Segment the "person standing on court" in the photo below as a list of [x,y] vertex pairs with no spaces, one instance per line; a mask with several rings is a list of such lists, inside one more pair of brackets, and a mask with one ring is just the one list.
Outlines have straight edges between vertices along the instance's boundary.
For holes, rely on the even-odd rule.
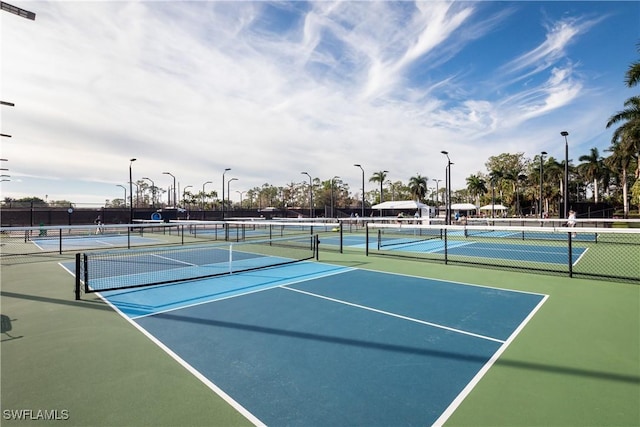
[[[575,227],[576,221],[576,215],[575,211],[571,210],[570,209],[567,221],[567,226],[572,228]],[[576,232],[572,233],[572,237],[576,237]]]
[[98,215],[94,222],[96,226],[96,229],[95,234],[97,235],[102,233],[102,224],[101,217],[102,216]]

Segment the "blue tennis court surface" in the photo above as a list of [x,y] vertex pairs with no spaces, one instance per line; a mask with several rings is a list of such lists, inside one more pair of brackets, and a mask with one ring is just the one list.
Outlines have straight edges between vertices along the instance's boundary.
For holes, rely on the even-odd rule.
[[106,299],[214,390],[218,392],[256,424],[320,426],[339,425],[429,425],[443,422],[545,301],[545,295],[527,293],[393,274],[346,268],[314,262],[302,262],[285,266],[178,284],[102,293]]
[[[139,236],[130,236],[128,239],[127,235],[89,235],[85,236],[63,236],[62,241],[62,250],[69,250],[95,249],[127,246],[127,244],[135,245],[156,244],[163,241],[157,239]],[[44,251],[57,250],[60,246],[60,239],[54,236],[45,238],[32,238],[31,242]]]
[[[448,255],[510,260],[567,265],[569,258],[567,246],[549,245],[531,245],[514,243],[514,232],[508,235],[494,235],[492,236],[505,238],[504,242],[475,240],[472,236],[465,240],[450,240],[446,243]],[[422,253],[445,254],[445,243],[443,239],[420,240],[416,241],[415,238],[400,238],[385,241],[381,251],[400,251]],[[364,249],[366,245],[366,237],[361,235],[344,236],[343,245],[352,247]],[[576,264],[588,248],[573,247],[571,255],[572,264]],[[339,237],[323,237],[320,244],[339,245]],[[370,248],[377,248],[377,237],[368,236]],[[453,235],[463,236],[463,231],[449,233]]]

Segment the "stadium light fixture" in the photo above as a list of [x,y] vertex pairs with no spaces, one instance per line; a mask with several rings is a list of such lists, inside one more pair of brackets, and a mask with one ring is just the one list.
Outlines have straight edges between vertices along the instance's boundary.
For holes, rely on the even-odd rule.
[[124,196],[123,201],[126,207],[127,194],[127,190],[125,186],[118,184],[115,186],[121,187],[124,191]]
[[152,188],[151,186],[152,194],[152,209],[155,209],[155,195],[156,189],[154,181],[147,177],[142,177],[143,180],[147,180],[151,182]]
[[231,168],[225,168],[223,173],[222,176],[222,220],[224,220],[225,214],[225,176],[226,172],[231,170]]
[[[384,199],[383,198],[383,185],[384,179],[382,179],[380,181],[380,203],[383,203]],[[388,170],[384,170],[383,172],[382,170],[382,174],[386,174],[390,172]],[[380,209],[380,216],[383,216],[383,209]],[[382,178],[382,176],[380,177]]]
[[204,217],[205,199],[205,186],[212,183],[212,181],[206,181],[202,186],[202,205],[203,215],[203,219],[204,221]]
[[543,217],[543,167],[544,157],[547,153],[546,151],[542,151],[540,157],[540,209],[539,214],[541,220]]
[[35,20],[36,14],[33,12],[17,7],[5,2],[0,2],[0,9],[7,12],[14,14],[23,18],[31,20]]
[[173,179],[173,197],[172,202],[173,200],[173,206],[177,208],[176,197],[176,178],[172,173],[168,172],[162,172],[162,174],[165,174],[171,176]]
[[313,200],[312,183],[312,179],[311,175],[307,172],[301,172],[301,174],[306,175],[309,177],[309,218],[313,218]]
[[365,214],[365,172],[363,168],[360,164],[354,164],[355,167],[359,167],[361,169],[362,173],[362,200],[361,217],[364,218]]
[[452,163],[449,157],[448,152],[444,150],[440,152],[447,157],[447,164],[445,172],[445,182],[447,191],[446,210],[446,218],[445,223],[450,226],[451,222],[451,167]]
[[569,194],[568,185],[568,174],[569,176],[568,167],[568,140],[567,138],[569,134],[567,131],[561,131],[560,134],[564,137],[565,141],[565,152],[564,183],[563,188],[564,218],[568,218],[568,192]]
[[129,177],[130,193],[129,198],[130,196],[130,224],[133,224],[133,199],[132,184],[133,186],[132,179],[132,163],[136,161],[138,159],[134,158],[130,158],[129,173]]
[[236,177],[229,179],[227,182],[227,197],[229,201],[230,206],[231,208],[230,190],[230,182],[238,180],[238,178],[234,178]]

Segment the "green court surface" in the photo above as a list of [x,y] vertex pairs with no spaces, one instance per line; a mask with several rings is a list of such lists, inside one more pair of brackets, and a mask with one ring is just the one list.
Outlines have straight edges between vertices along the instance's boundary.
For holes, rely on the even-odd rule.
[[[57,263],[72,260],[70,255],[26,260],[1,267],[1,312],[3,319],[1,350],[2,426],[46,425],[51,424],[77,426],[234,426],[251,425],[249,421],[139,330],[94,295],[85,295],[81,301],[74,301],[73,277]],[[365,257],[361,251],[351,250],[344,254],[328,251],[320,253],[320,261],[350,267],[383,271],[545,294],[550,297],[445,423],[449,426],[640,426],[640,285],[447,265],[375,256]]]

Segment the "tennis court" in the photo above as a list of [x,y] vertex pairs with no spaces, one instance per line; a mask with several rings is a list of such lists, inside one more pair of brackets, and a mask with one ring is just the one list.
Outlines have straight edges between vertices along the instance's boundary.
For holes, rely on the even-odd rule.
[[[376,249],[384,251],[398,251],[431,254],[444,254],[446,250],[448,255],[485,258],[499,260],[517,260],[523,262],[545,263],[563,265],[568,265],[569,253],[566,246],[538,244],[534,245],[509,243],[515,238],[522,240],[518,233],[504,234],[506,233],[484,235],[484,241],[475,239],[460,232],[454,232],[452,237],[464,238],[460,240],[445,242],[439,238],[428,239],[423,236],[407,237],[401,236],[387,239]],[[363,249],[367,246],[366,242],[367,237],[361,233],[354,235],[347,235],[342,238],[343,245]],[[571,250],[571,260],[574,266],[588,249],[576,247]],[[340,244],[340,236],[334,237],[323,237],[321,243],[336,246]],[[378,237],[372,234],[368,238],[370,247],[374,248],[380,242]],[[503,241],[486,241],[487,236],[496,237]]]
[[[171,234],[174,244],[62,254],[6,256],[2,266],[2,387],[3,425],[20,425],[39,410],[68,414],[67,425],[221,425],[486,425],[637,425],[640,393],[639,349],[640,289],[635,282],[600,281],[444,264],[440,253],[432,263],[428,251],[416,256],[369,256],[361,248],[346,245],[347,238],[365,239],[365,233],[344,233],[345,253],[336,251],[329,242],[340,234],[329,231],[315,238],[304,231],[280,238],[182,243],[184,233]],[[626,235],[598,233],[598,242],[578,242],[572,251],[585,249],[575,269],[596,268],[601,275],[603,254],[612,269],[633,268],[635,241]],[[445,241],[450,262],[479,256],[459,255],[452,251],[489,243],[480,256],[504,245],[522,245],[521,253],[538,246],[572,247],[570,243],[459,235],[452,229],[446,239],[427,235],[420,242],[435,251]],[[81,301],[73,301],[71,274],[79,279]],[[373,252],[406,253],[389,245]],[[370,247],[379,243],[376,234],[368,236]],[[391,232],[388,238],[408,238]],[[495,257],[494,264],[508,260]]]
[[201,280],[102,293],[107,301],[144,331],[191,371],[205,377],[204,381],[256,424],[277,425],[431,425],[454,410],[456,397],[467,394],[546,300],[543,295],[348,268],[314,262],[303,262],[280,267],[228,275]]
[[126,247],[128,244],[134,246],[156,244],[163,242],[156,238],[140,236],[114,235],[88,235],[86,236],[78,236],[64,237],[62,240],[57,237],[35,237],[30,239],[31,243],[38,247],[41,251],[70,250],[78,250],[95,249],[115,247]]

